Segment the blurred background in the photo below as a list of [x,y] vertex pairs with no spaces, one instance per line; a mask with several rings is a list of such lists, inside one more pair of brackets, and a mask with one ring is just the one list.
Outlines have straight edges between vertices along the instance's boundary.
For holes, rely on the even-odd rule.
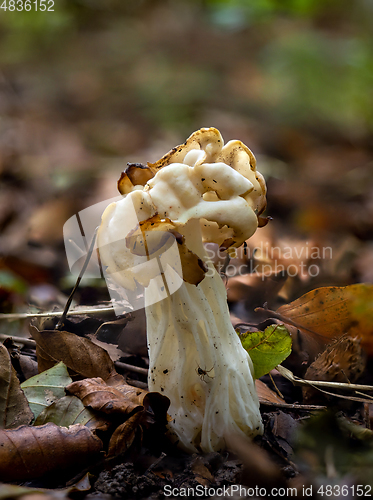
[[[73,282],[65,257],[62,228],[67,219],[84,208],[117,195],[116,182],[128,162],[154,162],[198,128],[213,126],[220,130],[225,140],[240,139],[252,149],[268,185],[268,212],[274,219],[250,240],[251,250],[263,244],[281,249],[274,256],[257,253],[246,258],[260,264],[277,261],[294,267],[281,293],[286,302],[317,286],[373,281],[373,3],[369,0],[140,0],[54,0],[54,12],[0,10],[0,308],[2,312],[26,310],[29,303],[40,309],[63,304]],[[89,282],[76,297],[83,303],[94,303],[106,297],[103,284],[96,288]],[[294,248],[332,248],[332,255],[300,255]],[[306,272],[313,263],[320,269],[316,276]]]

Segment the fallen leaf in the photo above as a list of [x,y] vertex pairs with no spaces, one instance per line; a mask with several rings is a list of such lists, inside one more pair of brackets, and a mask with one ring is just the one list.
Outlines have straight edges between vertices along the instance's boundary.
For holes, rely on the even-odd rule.
[[89,429],[79,424],[74,425],[69,428],[59,427],[51,422],[39,427],[23,426],[10,430],[0,430],[0,480],[7,481],[18,481],[40,477],[49,472],[56,470],[62,470],[70,467],[87,465],[97,459],[102,448],[102,443],[100,439],[93,435]]
[[35,421],[34,425],[38,426],[51,422],[62,427],[67,427],[78,423],[83,425],[92,430],[98,430],[105,431],[110,427],[110,422],[88,408],[86,408],[80,399],[74,396],[65,396],[53,403],[41,412]]
[[61,362],[51,368],[27,380],[20,385],[25,394],[35,418],[47,407],[57,400],[65,395],[65,387],[72,382],[64,363]]
[[28,403],[25,395],[21,388],[17,375],[12,365],[9,353],[4,345],[0,343],[0,428],[5,429],[10,429],[25,424],[29,424],[33,418],[33,415]]
[[32,498],[37,500],[36,494],[43,494],[46,490],[41,489],[22,486],[11,484],[0,484],[0,500],[14,500],[19,498],[23,500],[23,498],[28,497],[25,495],[33,495]]
[[264,403],[281,404],[281,405],[286,404],[285,400],[278,395],[278,394],[268,387],[265,383],[258,379],[256,379],[255,382],[256,389],[260,403]]
[[291,415],[280,410],[273,414],[274,418],[273,426],[272,431],[274,435],[282,438],[288,442],[289,444],[293,444],[295,441],[295,432],[299,424]]
[[281,408],[285,408],[305,410],[318,410],[325,409],[325,406],[315,405],[308,405],[293,403],[286,403],[278,394],[268,387],[265,383],[258,379],[255,380],[255,385],[259,400],[260,404],[266,405],[273,406]]
[[[92,342],[93,343],[98,346],[105,350],[109,355],[112,361],[117,361],[123,356],[123,352],[119,349],[117,345],[114,345],[110,343],[98,340],[98,339],[95,334],[88,334],[87,336]],[[110,323],[105,323],[108,324]]]
[[278,446],[283,449],[287,456],[293,454],[292,446],[294,445],[295,441],[296,432],[299,427],[299,423],[290,415],[280,410],[272,414],[272,419],[271,426],[273,435],[277,438],[276,441]]
[[[98,378],[87,379],[80,381],[74,382],[66,387],[66,391],[78,397],[83,402],[84,406],[88,406],[93,409],[108,414],[119,414],[130,415],[135,412],[143,410],[142,404],[135,401],[115,387],[108,386],[101,378],[97,377]],[[134,388],[130,388],[136,391],[139,391],[139,389]],[[132,394],[131,390],[128,394]]]
[[73,497],[76,492],[88,492],[92,487],[90,481],[90,476],[88,472],[85,476],[76,483],[68,487],[55,489],[37,488],[14,485],[15,484],[0,484],[0,500],[14,500],[19,498],[21,500],[61,500],[65,499],[67,500]]
[[194,477],[196,481],[206,487],[215,482],[214,476],[211,473],[204,463],[202,457],[197,457],[191,465],[191,469],[195,477]]
[[259,378],[268,373],[290,355],[292,342],[290,334],[284,325],[270,325],[265,331],[249,332],[240,335],[241,341],[243,346],[250,355],[254,366],[254,370],[255,378]]
[[36,349],[40,372],[50,368],[62,360],[69,370],[84,377],[100,377],[105,380],[116,374],[113,361],[105,350],[94,344],[88,339],[80,337],[72,333],[63,331],[51,330],[39,331],[36,326],[30,325],[30,332],[37,344]]
[[37,362],[30,357],[30,356],[22,354],[19,355],[19,360],[20,368],[24,377],[25,381],[38,373],[38,367]]
[[318,334],[329,339],[338,337],[346,333],[353,337],[357,336],[362,338],[362,345],[370,355],[373,355],[373,285],[367,284],[356,284],[343,287],[326,287],[318,288],[307,293],[289,304],[282,306],[277,310],[276,314],[284,323],[288,320],[297,327],[311,334]]
[[129,417],[125,422],[118,426],[111,437],[109,444],[108,452],[108,456],[115,456],[125,452],[132,445],[136,435],[136,431],[139,429],[139,425],[141,421],[143,412],[140,411]]
[[148,423],[152,423],[154,421],[161,425],[166,425],[168,420],[167,419],[167,412],[170,405],[170,401],[169,398],[157,392],[147,392],[142,399],[142,403],[146,411],[150,409],[153,416],[153,418],[149,419],[149,422],[144,419],[143,424],[145,427]]
[[[341,382],[354,383],[361,376],[365,369],[366,359],[361,350],[361,341],[357,337],[353,338],[347,335],[345,335],[330,344],[315,360],[308,368],[305,374],[304,378],[311,381],[318,380],[334,382]],[[319,399],[324,396],[311,386],[306,386],[302,388],[304,401],[309,401],[315,397]]]
[[146,390],[126,384],[121,384],[115,386],[117,390],[121,392],[125,397],[134,403],[144,406],[147,402],[148,397],[152,395],[162,396],[158,393],[150,393]]

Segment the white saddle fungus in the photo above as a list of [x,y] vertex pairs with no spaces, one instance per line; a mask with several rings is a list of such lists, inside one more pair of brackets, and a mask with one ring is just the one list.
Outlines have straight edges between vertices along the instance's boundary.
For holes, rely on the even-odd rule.
[[[182,285],[173,293],[168,293],[165,299],[146,305],[147,332],[149,355],[149,391],[159,391],[171,400],[169,434],[184,449],[191,452],[210,452],[225,449],[225,437],[232,433],[253,436],[262,432],[262,424],[253,377],[252,362],[231,325],[224,284],[206,254],[203,243],[214,242],[226,249],[239,246],[257,230],[260,213],[264,210],[266,189],[263,177],[256,170],[255,159],[251,151],[240,141],[231,141],[224,145],[220,132],[214,128],[203,128],[190,136],[186,143],[173,149],[156,163],[145,166],[133,164],[123,173],[118,185],[120,191],[124,196],[122,200],[109,206],[104,213],[98,235],[98,244],[102,262],[116,282],[133,291],[138,283],[145,286],[145,300],[148,293],[149,283],[156,273],[134,266],[136,256],[142,255],[159,262],[166,247],[167,235],[177,241],[180,253]],[[136,212],[138,224],[130,223],[129,211]]]

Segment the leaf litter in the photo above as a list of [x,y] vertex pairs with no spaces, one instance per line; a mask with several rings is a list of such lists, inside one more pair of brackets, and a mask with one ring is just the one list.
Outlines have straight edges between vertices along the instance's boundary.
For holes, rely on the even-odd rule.
[[61,398],[65,395],[65,388],[72,380],[68,373],[65,363],[60,362],[49,369],[27,380],[20,385],[28,401],[30,408],[33,413],[36,419],[42,411],[53,403]]
[[[33,427],[23,426],[18,434],[10,436],[25,464],[10,476],[14,481],[40,477],[47,473],[65,469],[70,470],[75,465],[90,464],[92,457],[106,457],[103,462],[122,456],[127,468],[130,464],[125,457],[129,450],[138,448],[149,431],[152,440],[157,441],[151,433],[159,429],[165,430],[167,406],[166,398],[128,385],[123,377],[116,372],[114,363],[103,347],[94,344],[91,340],[66,331],[38,329],[35,324],[29,328],[35,340],[39,367],[44,369],[41,374],[29,379],[21,385],[36,416]],[[329,404],[325,397],[325,392],[331,396],[337,396],[340,388],[334,389],[332,384],[339,383],[343,388],[368,390],[363,384],[354,384],[364,372],[365,359],[361,349],[361,339],[344,334],[325,348],[307,369],[305,379],[297,377],[279,365],[285,363],[291,351],[292,339],[288,329],[283,325],[275,323],[261,330],[248,331],[240,334],[241,340],[252,358],[257,379],[256,385],[266,423],[264,437],[257,438],[259,449],[267,450],[269,461],[282,477],[276,461],[280,457],[284,464],[283,469],[290,468],[281,480],[285,484],[290,484],[286,474],[296,474],[296,467],[291,460],[293,443],[289,438],[298,419],[300,424],[307,413],[325,408]],[[76,462],[72,460],[63,461],[57,452],[53,457],[48,455],[48,446],[54,446],[66,433],[60,429],[70,430],[71,426],[88,429],[81,436],[85,451]],[[276,368],[293,383],[303,385],[303,402],[286,400],[278,394],[277,381],[274,391],[259,378]],[[219,470],[200,463],[186,458],[185,467],[195,476],[192,484],[217,485],[216,476]],[[142,477],[152,484],[150,491],[166,481],[170,474],[179,474],[170,467],[166,473],[158,472],[141,475],[142,466],[138,466],[136,475],[140,483]],[[37,473],[27,461],[27,455],[37,453],[30,440],[37,444],[48,457],[48,464],[41,463]],[[338,395],[353,402],[370,402],[366,397]],[[247,460],[234,443],[233,435],[230,446],[245,464]],[[70,443],[66,437],[66,447],[61,447],[61,454],[70,457]],[[92,439],[100,441],[100,452],[91,450]],[[242,469],[237,469],[236,476],[230,476],[232,483],[242,476]],[[39,429],[40,434],[35,439],[32,428]],[[10,454],[13,450],[5,443],[4,450]],[[322,397],[318,396],[320,388],[318,382],[324,387]],[[6,466],[0,473],[5,477],[9,472]],[[95,487],[102,492],[101,483],[99,478]],[[9,455],[4,455],[4,465],[10,461]],[[276,406],[279,411],[272,413],[267,411]],[[246,481],[252,481],[246,467]],[[313,398],[307,397],[307,391],[313,391]],[[329,382],[330,386],[326,392],[323,384]],[[301,412],[293,418],[289,412]],[[69,372],[77,380],[72,381]],[[356,431],[357,439],[363,439]],[[7,444],[7,434],[3,439]],[[161,440],[164,449],[166,444]]]
[[[370,481],[371,453],[368,391],[371,387],[372,325],[371,285],[355,285],[344,291],[338,286],[357,281],[371,281],[369,237],[372,226],[371,195],[367,196],[364,205],[355,198],[348,200],[337,190],[337,197],[331,188],[341,186],[347,193],[351,184],[343,185],[343,170],[354,164],[354,150],[338,144],[331,147],[329,138],[324,144],[319,134],[317,153],[283,137],[278,142],[269,134],[283,156],[296,158],[299,176],[279,177],[268,158],[272,211],[277,212],[277,221],[263,229],[271,246],[279,249],[271,262],[258,252],[233,263],[237,274],[227,280],[228,296],[237,322],[250,321],[259,338],[265,338],[265,332],[279,329],[279,322],[285,324],[292,337],[292,353],[281,361],[291,381],[272,372],[270,377],[264,373],[274,367],[275,359],[265,367],[258,363],[256,384],[265,426],[264,436],[253,443],[241,442],[241,450],[230,435],[230,448],[240,459],[240,463],[221,454],[204,457],[187,457],[179,455],[164,443],[155,451],[144,453],[146,428],[154,417],[155,401],[146,414],[146,399],[139,403],[144,409],[131,414],[127,421],[126,410],[113,416],[87,407],[75,396],[62,396],[44,409],[33,424],[43,429],[46,422],[52,422],[63,428],[79,422],[102,438],[103,446],[112,459],[119,454],[120,464],[89,469],[96,473],[96,491],[114,495],[142,497],[161,490],[164,484],[179,486],[245,484],[252,487],[258,484],[287,486],[300,485],[297,496],[301,496],[302,486],[331,478],[336,481],[352,481],[351,473],[362,482]],[[93,349],[85,337],[100,328],[116,336],[109,321],[102,322],[100,316],[112,315],[112,308],[103,311],[98,304],[101,290],[93,291],[94,305],[71,311],[69,317],[78,318],[75,331],[57,332],[48,338],[54,344],[52,348],[39,336],[38,357],[39,370],[44,373],[61,361],[65,363],[74,382],[101,377],[104,387],[122,387],[128,379],[128,361],[143,370],[143,374],[131,372],[134,381],[145,385],[146,364],[139,364],[146,355],[145,328],[134,327],[134,334],[125,324],[119,343],[128,353],[114,365],[104,355],[92,352],[82,360],[78,356]],[[51,279],[62,257],[56,249],[55,260],[44,259],[48,252],[43,247],[36,252],[27,247],[13,252],[5,263],[5,271],[27,279],[23,282]],[[299,256],[285,258],[283,249],[290,244],[299,249],[306,243],[304,232],[313,227],[314,233],[308,235],[316,247],[326,243],[325,229],[332,232],[336,225],[333,260],[326,263],[306,258],[306,268]],[[16,373],[21,379],[28,378],[11,351],[2,359],[1,396],[8,389],[17,401],[15,408],[21,408]],[[2,405],[7,425],[29,424],[32,418],[27,400],[23,396],[23,411],[19,410],[20,417],[28,416],[25,423],[12,418],[9,404]],[[6,304],[7,319],[37,316],[60,317],[62,312],[47,310],[27,313],[19,312]],[[41,234],[32,226],[32,239],[41,241],[59,240],[59,232],[50,227]],[[276,262],[287,268],[293,264],[298,271],[296,276],[273,272],[267,275],[265,266]],[[316,140],[312,134],[292,129],[284,133],[306,140],[302,144]],[[30,191],[12,189],[21,203],[23,198],[30,208]],[[19,349],[23,358],[36,359],[33,345]],[[238,267],[245,264],[247,271],[259,264],[258,272],[239,276]],[[308,270],[316,262],[321,268],[320,276],[313,279]],[[324,294],[331,307],[317,310],[317,301]],[[18,290],[6,291],[6,297],[18,298],[25,292],[19,286]],[[84,315],[99,318],[95,326],[80,322]],[[49,209],[53,204],[44,203],[44,227],[50,218]],[[249,251],[260,245],[252,238],[248,243]],[[318,186],[314,181],[314,169],[321,173]],[[361,402],[348,396],[362,391]],[[362,456],[365,461],[364,473],[358,474]],[[60,211],[75,213],[71,203]],[[262,305],[268,302],[259,315],[252,310]],[[289,437],[293,432],[299,436],[295,445]],[[164,402],[159,401],[160,411],[165,419]],[[334,410],[331,416],[322,411],[326,407]],[[55,191],[41,195],[54,199]],[[329,176],[325,168],[332,169],[337,175]],[[308,347],[314,340],[317,346],[311,351]],[[114,349],[112,361],[121,353]],[[314,182],[302,184],[301,177]],[[22,233],[19,225],[12,234]],[[59,353],[58,336],[63,340]],[[275,354],[284,356],[286,349]],[[85,294],[91,287],[82,287]],[[321,393],[319,389],[327,390],[330,394]],[[39,324],[39,334],[45,330]]]

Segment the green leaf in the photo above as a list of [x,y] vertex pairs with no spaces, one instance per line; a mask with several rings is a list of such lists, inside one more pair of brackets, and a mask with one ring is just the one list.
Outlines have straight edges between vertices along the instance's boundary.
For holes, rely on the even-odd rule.
[[251,357],[254,367],[254,375],[256,379],[268,373],[290,355],[291,351],[292,340],[289,332],[284,325],[270,325],[264,332],[260,331],[254,332],[248,332],[240,336],[242,344]]
[[86,426],[90,421],[95,420],[96,415],[92,410],[85,408],[81,400],[75,396],[65,396],[53,403],[42,411],[37,418],[34,424],[36,426],[51,422],[61,427],[68,427],[71,425],[79,423]]
[[65,364],[61,362],[51,368],[27,380],[20,385],[25,394],[35,418],[40,414],[42,410],[57,400],[65,396],[65,387],[70,384],[72,380],[69,375]]

